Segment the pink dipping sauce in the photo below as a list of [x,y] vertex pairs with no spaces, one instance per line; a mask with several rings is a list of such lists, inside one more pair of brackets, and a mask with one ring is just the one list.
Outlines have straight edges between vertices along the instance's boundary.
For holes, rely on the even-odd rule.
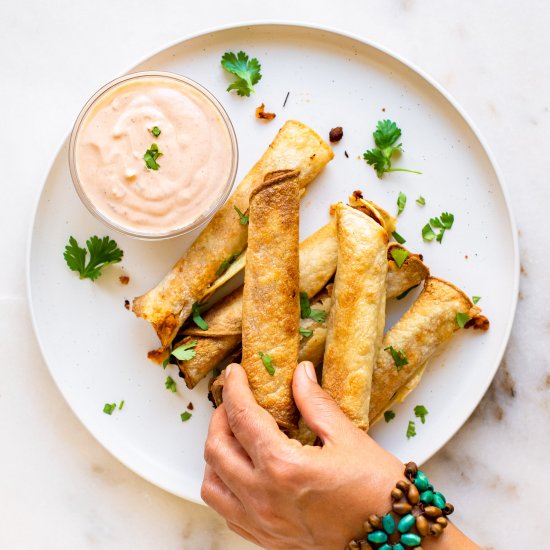
[[[228,187],[228,180],[234,176],[234,146],[227,122],[213,103],[197,89],[174,78],[159,76],[147,76],[120,82],[100,96],[84,115],[75,142],[75,167],[81,189],[96,209],[107,219],[131,232],[155,234],[168,234],[191,224],[211,208]],[[157,170],[148,168],[143,156],[155,143],[162,154],[156,160],[159,166]],[[155,127],[161,131],[157,137],[152,132]]]

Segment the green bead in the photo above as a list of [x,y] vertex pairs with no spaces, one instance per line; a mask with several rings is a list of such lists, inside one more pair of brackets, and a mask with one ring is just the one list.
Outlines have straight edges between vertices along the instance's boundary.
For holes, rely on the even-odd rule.
[[368,534],[367,539],[370,542],[379,543],[383,543],[387,542],[388,538],[388,536],[383,531],[379,530],[378,530]]
[[392,546],[389,544],[387,543],[380,547],[379,546],[379,550],[392,550]]
[[446,500],[443,494],[437,491],[434,495],[433,500],[433,504],[437,507],[441,509],[443,509],[446,503]]
[[410,529],[415,523],[415,518],[412,514],[408,514],[404,516],[401,519],[398,524],[398,529],[400,533],[405,533],[410,530]]
[[420,497],[420,501],[425,504],[430,504],[432,503],[434,498],[434,494],[432,491],[428,490],[424,492],[423,492]]
[[389,514],[388,514],[382,518],[382,525],[384,529],[385,532],[389,535],[393,534],[395,530],[395,521],[393,517]]
[[429,485],[429,481],[427,477],[423,472],[419,471],[418,471],[414,482],[415,486],[421,491],[425,491],[428,489]]
[[413,533],[402,534],[400,541],[407,546],[411,547],[415,547],[421,544],[421,538],[420,536]]
[[399,544],[401,543],[396,543],[395,545],[394,543],[393,550],[405,550],[403,546],[403,545]]

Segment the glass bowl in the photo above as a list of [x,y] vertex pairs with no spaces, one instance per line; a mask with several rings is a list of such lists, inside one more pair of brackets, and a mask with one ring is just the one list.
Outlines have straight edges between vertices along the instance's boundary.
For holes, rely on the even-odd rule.
[[[174,73],[155,71],[148,71],[128,74],[114,80],[105,85],[90,98],[81,111],[75,123],[70,137],[69,148],[69,165],[72,181],[79,197],[88,210],[98,219],[111,228],[132,237],[149,240],[160,240],[180,236],[196,229],[207,222],[224,203],[230,193],[236,176],[238,161],[238,148],[234,128],[225,110],[216,98],[206,89],[195,81]],[[227,180],[219,188],[217,194],[211,197],[211,202],[205,205],[203,211],[193,220],[181,226],[167,230],[140,230],[113,219],[105,209],[100,209],[86,191],[79,176],[77,159],[78,151],[77,145],[80,131],[87,120],[87,115],[93,111],[94,107],[119,87],[123,86],[138,79],[161,79],[176,80],[181,91],[188,87],[190,91],[190,97],[199,97],[217,112],[226,129],[229,140],[230,154],[230,166]]]

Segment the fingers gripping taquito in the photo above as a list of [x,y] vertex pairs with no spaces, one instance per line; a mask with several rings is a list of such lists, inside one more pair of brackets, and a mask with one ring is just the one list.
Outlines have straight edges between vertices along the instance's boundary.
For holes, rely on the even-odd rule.
[[228,265],[246,248],[249,227],[240,223],[235,208],[245,213],[248,209],[250,192],[261,182],[266,173],[291,167],[300,171],[297,180],[299,188],[307,186],[333,157],[332,149],[312,130],[302,123],[290,120],[286,122],[262,157],[245,177],[225,204],[212,219],[186,253],[157,286],[142,296],[135,298],[132,307],[135,314],[151,322],[164,348],[168,347],[191,312],[193,304],[202,300],[220,273],[224,262]]
[[374,220],[376,212],[371,216],[349,206],[340,203],[335,207],[338,239],[338,261],[333,293],[333,301],[329,319],[322,382],[322,386],[335,400],[350,419],[361,429],[368,430],[368,415],[372,374],[382,340],[385,317],[387,258],[388,235],[380,219]]
[[297,413],[291,391],[292,377],[298,360],[300,310],[299,301],[299,189],[296,170],[267,174],[263,185],[253,191],[250,198],[249,238],[243,295],[242,320],[242,365],[247,373],[250,387],[258,403],[272,415],[283,430],[288,431],[296,427]]

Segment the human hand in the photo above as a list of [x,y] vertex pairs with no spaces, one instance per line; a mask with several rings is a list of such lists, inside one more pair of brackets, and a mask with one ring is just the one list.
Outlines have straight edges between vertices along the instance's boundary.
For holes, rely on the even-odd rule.
[[226,370],[223,394],[224,402],[213,414],[205,447],[206,470],[202,488],[202,499],[225,518],[230,528],[245,538],[270,550],[343,549],[349,540],[361,534],[363,522],[371,513],[384,514],[391,508],[390,492],[396,481],[403,478],[403,464],[376,444],[368,435],[354,426],[341,411],[335,402],[318,385],[312,363],[304,362],[296,370],[293,382],[294,399],[307,424],[321,439],[323,447],[304,446],[283,434],[269,413],[257,405],[249,388],[245,371],[236,363]]

